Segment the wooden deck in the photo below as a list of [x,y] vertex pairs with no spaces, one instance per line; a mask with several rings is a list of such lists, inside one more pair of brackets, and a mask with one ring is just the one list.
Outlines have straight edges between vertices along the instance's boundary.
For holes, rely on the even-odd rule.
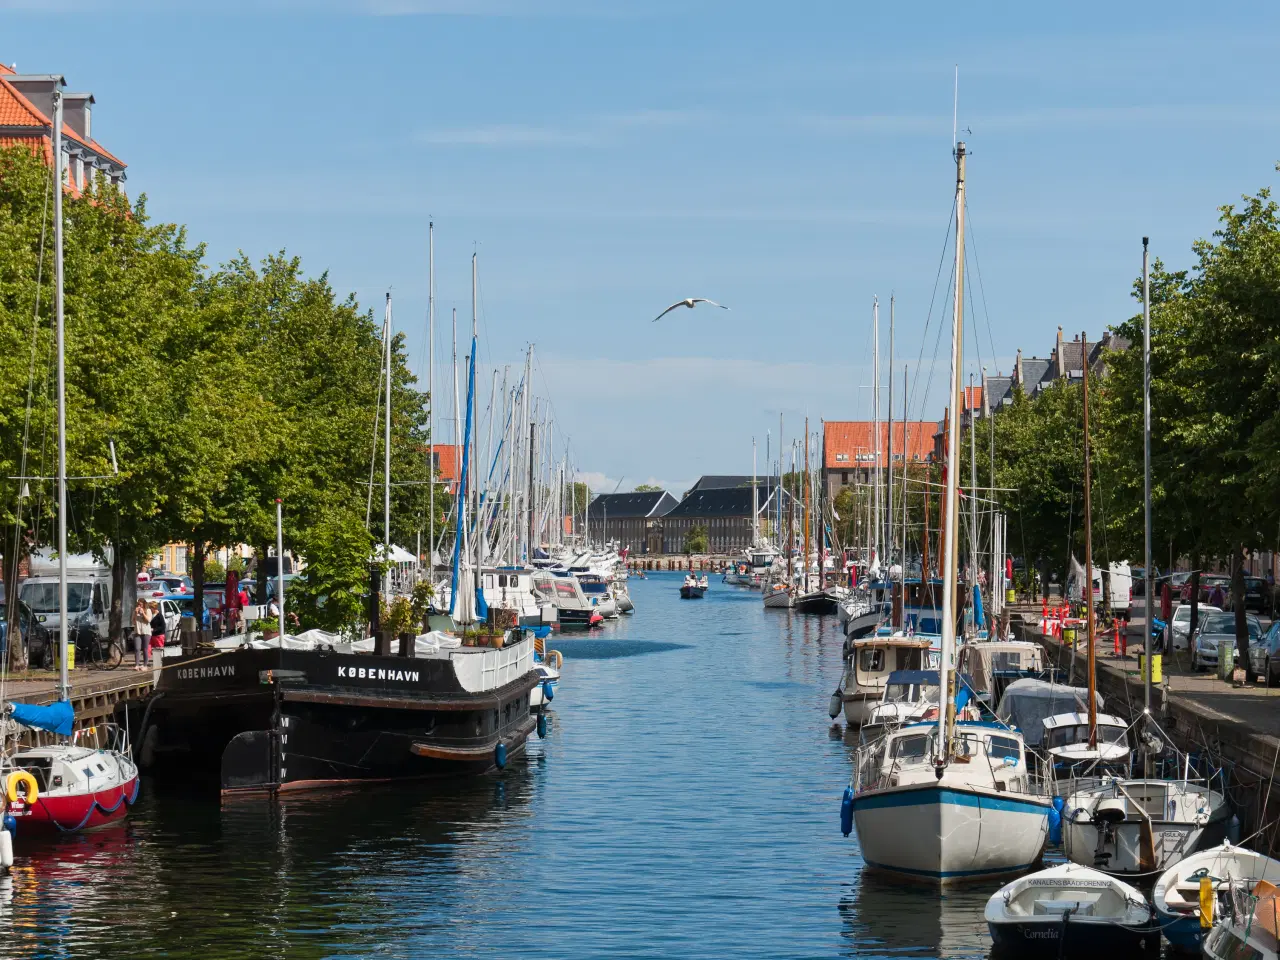
[[[75,711],[77,727],[87,727],[113,718],[117,704],[125,701],[145,699],[154,688],[155,678],[154,671],[136,672],[129,665],[113,670],[79,668],[72,671],[70,700]],[[55,702],[57,690],[57,673],[53,671],[36,671],[6,678],[4,698],[9,701],[42,705]],[[26,738],[32,744],[43,742],[49,736],[33,731],[28,731],[36,736]]]

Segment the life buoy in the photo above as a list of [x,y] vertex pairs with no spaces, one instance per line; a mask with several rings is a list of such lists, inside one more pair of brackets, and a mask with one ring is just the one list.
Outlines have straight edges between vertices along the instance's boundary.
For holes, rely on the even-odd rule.
[[550,650],[545,653],[544,660],[547,664],[557,670],[561,670],[563,663],[563,656],[558,650]]
[[35,778],[31,773],[21,770],[10,773],[6,781],[6,797],[11,802],[17,802],[19,798],[19,785],[25,785],[25,794],[22,798],[27,805],[34,805],[38,797],[38,784]]

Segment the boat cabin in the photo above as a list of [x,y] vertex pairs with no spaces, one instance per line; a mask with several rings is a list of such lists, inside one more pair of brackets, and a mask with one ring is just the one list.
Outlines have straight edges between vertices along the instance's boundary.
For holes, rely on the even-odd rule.
[[[958,721],[955,728],[956,752],[954,761],[948,765],[949,777],[954,780],[984,784],[998,783],[997,789],[1026,792],[1028,772],[1022,737],[1018,732],[984,721]],[[863,746],[859,751],[855,792],[893,787],[906,783],[931,782],[936,779],[934,766],[938,729],[936,723],[922,722],[907,725]]]
[[1055,779],[1073,776],[1102,776],[1112,774],[1127,775],[1130,767],[1131,748],[1128,736],[1128,725],[1118,716],[1097,713],[1097,746],[1091,749],[1090,745],[1088,713],[1073,712],[1047,717],[1042,722],[1044,732],[1042,744],[1052,759]]
[[850,683],[845,686],[845,690],[882,690],[888,682],[890,674],[896,671],[919,671],[927,669],[931,642],[928,638],[904,636],[877,636],[851,640],[846,675]]

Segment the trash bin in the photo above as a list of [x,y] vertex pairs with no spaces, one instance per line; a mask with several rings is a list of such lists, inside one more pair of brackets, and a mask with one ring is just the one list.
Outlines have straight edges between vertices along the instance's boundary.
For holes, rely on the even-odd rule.
[[[1162,683],[1162,663],[1163,655],[1159,653],[1152,654],[1151,669],[1152,669],[1151,680],[1151,684],[1158,684]],[[1139,670],[1140,676],[1145,677],[1145,651],[1138,653]]]
[[1234,641],[1229,649],[1220,645],[1218,651],[1218,657],[1217,674],[1220,679],[1230,682],[1233,678],[1233,671],[1235,664],[1235,655],[1236,651]]
[[1073,648],[1076,643],[1077,633],[1077,629],[1075,625],[1064,625],[1062,629],[1062,639],[1065,644]]
[[1006,603],[1011,605],[1016,603],[1016,589],[1012,587],[1009,587],[1006,592]]

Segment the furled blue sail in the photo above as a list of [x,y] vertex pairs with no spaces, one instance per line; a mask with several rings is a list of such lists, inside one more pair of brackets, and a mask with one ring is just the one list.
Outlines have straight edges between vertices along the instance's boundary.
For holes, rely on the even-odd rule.
[[46,706],[19,703],[10,704],[12,718],[24,726],[47,731],[64,736],[72,735],[74,719],[74,710],[69,701],[62,700]]

